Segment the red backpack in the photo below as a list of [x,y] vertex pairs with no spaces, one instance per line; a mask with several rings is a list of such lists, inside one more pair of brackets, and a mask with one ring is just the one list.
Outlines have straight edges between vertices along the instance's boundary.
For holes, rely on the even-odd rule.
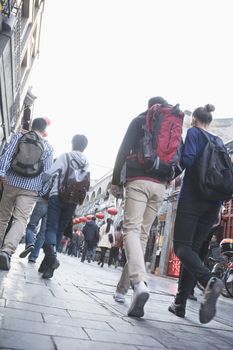
[[174,106],[168,105],[164,106],[159,104],[155,104],[146,112],[145,121],[142,126],[143,132],[143,136],[139,142],[139,146],[135,154],[130,154],[127,158],[127,164],[135,168],[136,164],[147,172],[168,181],[172,180],[177,174],[177,168],[179,173],[182,171],[179,164],[182,146],[182,130],[184,114],[179,108],[179,105]]

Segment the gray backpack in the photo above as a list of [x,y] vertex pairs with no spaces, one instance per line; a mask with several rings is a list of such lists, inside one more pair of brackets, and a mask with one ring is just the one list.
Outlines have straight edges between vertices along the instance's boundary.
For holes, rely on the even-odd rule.
[[34,131],[29,131],[22,136],[19,140],[15,151],[11,165],[11,169],[18,174],[22,176],[29,177],[34,177],[39,175],[43,170],[43,165],[42,156],[44,149],[44,142],[42,138]]
[[81,165],[74,159],[69,160],[69,155],[65,154],[68,166],[66,171],[64,177],[62,177],[60,172],[58,180],[58,185],[59,197],[62,202],[72,204],[77,204],[81,205],[83,203],[90,186],[90,172],[85,170],[85,167]]

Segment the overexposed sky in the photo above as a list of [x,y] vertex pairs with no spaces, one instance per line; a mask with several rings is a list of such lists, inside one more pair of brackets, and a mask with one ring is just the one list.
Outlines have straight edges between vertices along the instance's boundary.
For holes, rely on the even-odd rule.
[[130,121],[146,108],[148,99],[159,94],[173,104],[180,103],[181,108],[190,110],[208,103],[214,104],[216,108],[214,114],[215,118],[233,117],[232,93],[233,89],[233,54],[232,43],[233,23],[232,19],[233,7],[233,0],[67,0],[45,0],[45,9],[43,17],[41,36],[40,55],[31,78],[32,91],[37,97],[34,109],[34,117],[47,116],[52,120],[52,124],[48,129],[48,139],[54,148],[56,156],[70,150],[70,140],[75,133],[83,133],[89,138],[89,144],[85,152],[89,160],[92,179],[98,179],[113,167],[117,151]]

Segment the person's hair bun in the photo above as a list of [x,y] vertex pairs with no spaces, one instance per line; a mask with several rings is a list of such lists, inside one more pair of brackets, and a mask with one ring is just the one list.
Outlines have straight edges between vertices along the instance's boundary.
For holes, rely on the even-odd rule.
[[208,112],[213,112],[215,110],[215,106],[211,104],[206,104],[208,105],[205,105],[204,109]]

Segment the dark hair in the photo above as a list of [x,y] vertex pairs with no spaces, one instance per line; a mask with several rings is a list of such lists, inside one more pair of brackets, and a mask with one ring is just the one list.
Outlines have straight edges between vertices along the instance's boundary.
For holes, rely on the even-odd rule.
[[41,132],[45,131],[46,127],[47,127],[47,123],[45,119],[43,118],[35,118],[32,123],[32,129]]
[[199,107],[194,110],[193,115],[197,120],[204,124],[210,124],[213,118],[211,112],[215,110],[215,107],[213,105],[209,104],[208,104],[203,107]]
[[153,97],[149,99],[148,104],[148,109],[150,108],[155,104],[167,105],[168,103],[165,99],[159,96],[155,97]]
[[88,142],[88,140],[85,135],[81,135],[77,134],[73,136],[72,141],[72,149],[75,150],[83,152],[87,146]]
[[113,222],[111,218],[107,218],[107,224],[105,232],[108,233],[110,230],[110,228]]

